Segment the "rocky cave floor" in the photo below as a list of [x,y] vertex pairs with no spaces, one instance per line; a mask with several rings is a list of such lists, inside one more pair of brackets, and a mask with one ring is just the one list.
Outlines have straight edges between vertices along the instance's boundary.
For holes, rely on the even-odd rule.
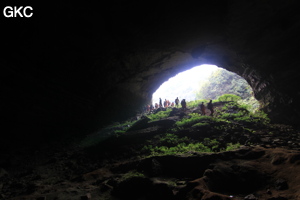
[[[41,147],[34,152],[29,154],[26,149],[18,149],[8,154],[2,151],[2,167],[0,167],[0,200],[52,200],[117,199],[132,199],[197,200],[257,199],[280,200],[300,200],[300,135],[299,131],[290,126],[281,124],[273,124],[267,127],[255,127],[255,133],[244,136],[234,131],[228,138],[228,133],[222,132],[214,133],[211,129],[197,130],[195,134],[208,133],[212,136],[222,136],[227,135],[227,141],[252,141],[235,150],[211,153],[190,152],[178,155],[144,156],[138,150],[147,140],[157,134],[164,133],[170,126],[169,122],[178,120],[179,115],[174,116],[144,125],[121,136],[105,141],[98,147],[85,148],[78,145],[50,145]],[[190,134],[194,130],[188,130]],[[185,112],[193,112],[189,110]]]

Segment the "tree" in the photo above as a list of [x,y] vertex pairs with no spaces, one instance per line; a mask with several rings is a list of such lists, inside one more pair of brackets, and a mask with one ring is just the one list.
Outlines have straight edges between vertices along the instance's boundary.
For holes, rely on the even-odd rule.
[[212,74],[208,79],[208,81],[200,83],[200,88],[198,91],[196,95],[197,99],[216,99],[220,96],[224,94],[231,94],[239,96],[243,99],[251,98],[252,94],[252,89],[246,81],[245,79],[234,73],[228,71],[224,69],[220,69],[212,73]]
[[230,94],[225,94],[223,95],[222,95],[219,97],[218,98],[219,101],[232,101],[236,102],[241,99],[241,97],[236,95]]

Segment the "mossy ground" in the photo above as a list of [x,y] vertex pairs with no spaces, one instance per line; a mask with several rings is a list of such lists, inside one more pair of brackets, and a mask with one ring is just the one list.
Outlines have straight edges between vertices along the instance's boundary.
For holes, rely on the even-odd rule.
[[[254,113],[248,110],[246,105],[241,105],[237,102],[240,98],[234,95],[223,95],[217,100],[213,101],[215,105],[215,111],[213,116],[209,116],[211,111],[207,110],[206,115],[201,115],[199,104],[205,100],[199,100],[188,102],[186,110],[174,107],[165,108],[147,113],[144,113],[142,119],[136,120],[129,120],[123,123],[118,123],[105,129],[108,133],[101,137],[90,137],[83,141],[81,145],[87,149],[101,153],[104,152],[111,157],[134,156],[138,156],[142,157],[149,156],[183,154],[191,152],[218,152],[231,150],[238,148],[242,145],[252,145],[256,144],[254,134],[259,130],[266,129],[270,129],[272,126],[268,117],[262,112],[258,112]],[[173,121],[172,126],[164,126],[163,120],[169,120]],[[135,123],[139,125],[136,131],[130,131],[130,127],[135,126]],[[160,125],[155,126],[155,122]],[[102,135],[100,131],[97,135]]]

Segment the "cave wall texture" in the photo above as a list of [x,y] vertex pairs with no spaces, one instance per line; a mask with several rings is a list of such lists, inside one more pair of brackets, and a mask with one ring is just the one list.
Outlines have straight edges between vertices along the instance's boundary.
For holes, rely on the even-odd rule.
[[[151,1],[127,2],[114,1],[104,4],[81,3],[60,3],[49,5],[33,4],[33,18],[6,18],[1,15],[1,46],[2,50],[0,63],[1,67],[1,109],[3,128],[2,135],[8,136],[8,140],[44,140],[66,134],[87,134],[108,123],[133,116],[140,107],[151,99],[151,95],[164,81],[180,72],[201,64],[214,64],[243,76],[253,88],[255,95],[274,122],[298,125],[300,113],[299,98],[300,94],[298,77],[300,33],[300,17],[298,1],[288,0],[205,0],[176,2],[172,1],[155,2]],[[1,8],[5,6],[21,6],[6,0]]]

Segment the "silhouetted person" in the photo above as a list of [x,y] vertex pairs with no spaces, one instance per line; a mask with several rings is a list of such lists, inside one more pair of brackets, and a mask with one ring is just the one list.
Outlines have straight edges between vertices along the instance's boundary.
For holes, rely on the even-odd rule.
[[168,107],[167,100],[165,98],[164,105],[165,108]]
[[147,108],[147,112],[150,112],[150,105],[148,103]]
[[210,113],[211,111],[210,116],[213,116],[214,111],[212,101],[211,99],[210,101],[207,105],[207,107],[210,111]]
[[178,107],[179,103],[179,101],[178,96],[175,100],[176,107]]
[[171,105],[171,107],[174,107],[174,102],[172,102]]
[[183,110],[186,110],[186,102],[184,98],[181,102],[181,107],[182,105]]
[[158,109],[159,106],[158,103],[155,103],[155,109]]
[[153,111],[154,109],[154,107],[152,103],[150,106],[150,111]]
[[206,115],[204,102],[203,101],[200,105],[201,115]]
[[162,100],[163,99],[159,98],[159,105],[160,109],[162,106]]

